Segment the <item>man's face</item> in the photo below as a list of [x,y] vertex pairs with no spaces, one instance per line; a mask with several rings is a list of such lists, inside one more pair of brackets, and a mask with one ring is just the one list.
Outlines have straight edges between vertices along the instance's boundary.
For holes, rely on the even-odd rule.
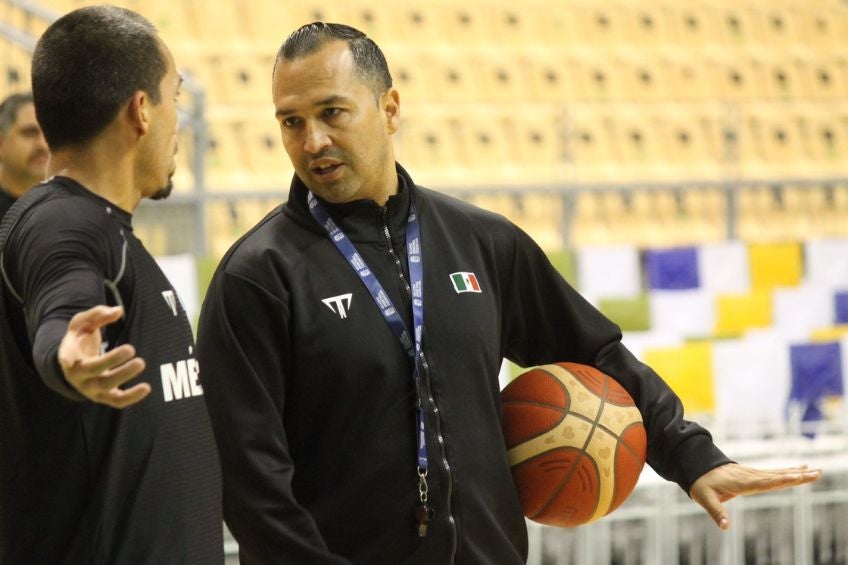
[[0,134],[0,164],[2,164],[3,176],[16,179],[18,183],[32,186],[44,179],[49,155],[48,148],[39,125],[36,120],[34,106],[31,102],[19,107],[15,122],[6,135]]
[[399,111],[397,90],[389,89],[376,97],[371,84],[358,76],[353,58],[346,41],[333,41],[312,54],[292,60],[278,59],[273,79],[273,97],[284,146],[298,176],[312,192],[330,202],[344,202],[368,198],[383,202],[397,182],[391,136],[398,129]]
[[176,170],[176,156],[179,130],[177,103],[182,80],[176,69],[173,57],[163,42],[159,43],[166,61],[167,68],[166,73],[160,83],[160,100],[158,104],[151,103],[149,107],[150,129],[146,137],[141,166],[143,177],[140,181],[142,189],[142,196],[153,199],[165,199],[173,189],[172,178]]

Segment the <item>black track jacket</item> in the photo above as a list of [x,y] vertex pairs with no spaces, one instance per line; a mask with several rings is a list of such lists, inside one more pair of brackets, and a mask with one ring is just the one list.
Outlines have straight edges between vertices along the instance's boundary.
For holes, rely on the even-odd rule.
[[[652,370],[635,359],[620,343],[621,331],[572,289],[529,236],[502,217],[416,185],[399,166],[399,192],[382,208],[371,200],[324,206],[352,241],[410,325],[404,232],[411,190],[415,195],[423,245],[425,386],[433,401],[425,400],[428,434],[430,505],[436,510],[427,537],[418,538],[414,511],[418,502],[412,365],[361,281],[307,210],[306,187],[295,176],[287,203],[273,211],[232,247],[218,268],[205,301],[199,329],[198,353],[204,376],[204,389],[223,466],[225,519],[240,544],[242,563],[508,564],[525,562],[528,550],[526,527],[511,475],[502,434],[498,373],[504,356],[525,367],[565,360],[589,364],[615,377],[634,397],[644,417],[649,439],[648,462],[658,472],[687,491],[696,478],[729,460],[715,447],[705,429],[684,420],[680,400]],[[474,273],[481,292],[458,292],[451,279],[453,273]]]

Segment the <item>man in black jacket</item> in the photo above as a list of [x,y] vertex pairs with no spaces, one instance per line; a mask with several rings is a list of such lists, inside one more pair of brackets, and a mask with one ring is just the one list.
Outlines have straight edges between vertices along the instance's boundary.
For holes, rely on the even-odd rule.
[[343,25],[314,23],[295,31],[279,50],[273,76],[273,96],[284,145],[296,171],[287,203],[273,211],[229,250],[213,278],[201,316],[198,347],[207,401],[222,462],[225,519],[239,543],[242,563],[421,563],[523,563],[528,555],[526,526],[511,476],[502,434],[498,371],[504,356],[525,367],[564,360],[590,364],[615,377],[632,395],[643,414],[649,440],[648,461],[661,475],[676,482],[702,504],[723,529],[729,522],[721,503],[732,496],[814,481],[820,473],[799,468],[765,473],[732,463],[713,444],[706,430],[684,419],[681,403],[664,382],[620,345],[621,331],[564,282],[532,239],[504,218],[416,185],[395,161],[391,138],[399,127],[399,99],[380,49],[359,31]]
[[49,152],[40,127],[36,119],[32,95],[28,92],[9,95],[0,105],[0,219],[16,200],[30,188],[44,179]]
[[0,560],[3,564],[153,564],[212,565],[223,562],[220,475],[212,432],[202,395],[190,323],[173,287],[133,232],[132,214],[142,198],[163,198],[170,192],[178,134],[177,101],[181,80],[170,52],[148,20],[128,10],[107,6],[78,9],[58,19],[42,35],[33,54],[32,82],[36,113],[52,153],[48,172],[52,178],[30,190],[10,208],[0,224]]

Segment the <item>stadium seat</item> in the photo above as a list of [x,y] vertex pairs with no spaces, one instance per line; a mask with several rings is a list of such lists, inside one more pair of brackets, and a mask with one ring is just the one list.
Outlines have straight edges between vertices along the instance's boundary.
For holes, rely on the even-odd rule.
[[418,105],[414,111],[401,114],[401,126],[396,138],[396,145],[398,149],[398,159],[415,174],[417,179],[424,184],[461,184],[462,174],[459,159],[461,148],[458,118],[438,105]]
[[806,82],[805,86],[808,90],[812,98],[818,98],[830,100],[844,100],[845,94],[848,90],[848,64],[842,51],[835,48],[831,50],[818,50],[807,56],[805,63],[801,70],[802,76]]
[[524,70],[524,78],[526,82],[523,87],[526,96],[531,96],[534,100],[564,104],[587,97],[587,90],[579,80],[579,70],[576,65],[571,62],[567,51],[553,47],[548,48],[536,45],[516,51],[517,64]]
[[471,73],[473,82],[476,86],[474,99],[480,102],[502,102],[517,103],[526,102],[529,94],[527,87],[529,81],[525,78],[525,70],[521,65],[522,61],[517,57],[511,56],[500,49],[492,47],[479,47],[466,50],[465,65],[467,72]]
[[712,344],[708,342],[691,342],[675,348],[649,348],[645,350],[644,361],[657,372],[680,398],[688,417],[694,417],[713,414],[716,408],[713,378]]
[[254,108],[257,113],[263,112],[270,120],[273,116],[273,106],[270,79],[274,63],[275,53],[270,50],[266,53],[259,53],[255,50],[231,48],[227,53],[216,55],[210,61],[220,82],[211,89],[222,97],[216,102]]
[[208,129],[210,145],[206,152],[207,184],[208,189],[215,191],[225,191],[250,189],[251,179],[247,166],[246,147],[243,129],[240,121],[231,118],[214,121],[210,123]]
[[265,190],[270,189],[281,192],[287,190],[290,184],[293,172],[293,168],[281,141],[280,127],[269,111],[265,116],[259,115],[244,120],[241,124],[245,149],[246,167],[251,179],[250,190]]
[[809,176],[830,176],[837,177],[845,174],[848,157],[848,106],[817,103],[810,103],[803,105],[795,105],[793,118],[799,122],[803,154],[809,163]]
[[509,159],[516,165],[519,175],[518,182],[530,182],[551,183],[567,178],[568,168],[565,158],[566,131],[561,111],[555,106],[540,103],[532,104],[516,104],[509,104],[507,111],[503,117],[509,151]]
[[798,243],[792,242],[786,243],[751,243],[748,250],[751,272],[751,284],[753,289],[770,290],[779,286],[786,286],[791,287],[799,285],[803,277],[802,246]]
[[613,126],[614,118],[606,108],[585,104],[573,104],[568,107],[563,123],[567,133],[566,159],[574,163],[576,180],[585,181],[619,179],[623,178],[620,174],[620,164],[614,161],[614,152],[615,142]]
[[24,50],[16,45],[12,44],[4,39],[0,38],[0,52],[2,52],[0,59],[0,89],[0,95],[5,96],[13,93],[31,90],[30,68],[31,67],[29,54]]
[[721,294],[716,297],[716,322],[715,335],[719,337],[738,337],[755,328],[767,328],[771,326],[772,318],[772,310],[771,295],[768,290],[757,290],[750,293],[742,294]]

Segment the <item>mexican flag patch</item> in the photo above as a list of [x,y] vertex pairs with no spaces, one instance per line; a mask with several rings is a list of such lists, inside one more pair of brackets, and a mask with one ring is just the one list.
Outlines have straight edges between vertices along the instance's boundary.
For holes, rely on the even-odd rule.
[[476,276],[473,272],[457,272],[451,274],[450,277],[456,292],[459,293],[472,292],[481,293],[481,289]]

